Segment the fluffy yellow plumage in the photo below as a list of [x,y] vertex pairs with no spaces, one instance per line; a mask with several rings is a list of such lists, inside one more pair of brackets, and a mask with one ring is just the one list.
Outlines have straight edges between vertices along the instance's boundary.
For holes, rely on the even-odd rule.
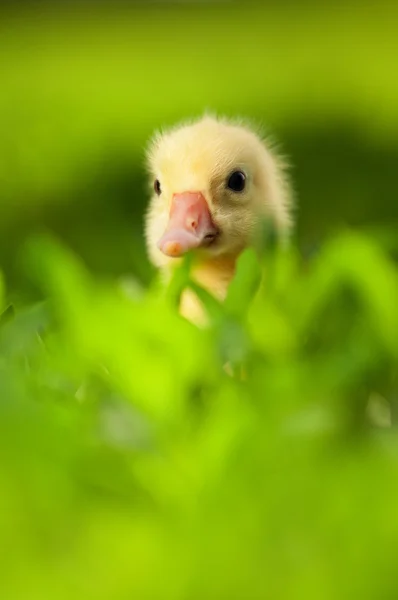
[[[243,123],[207,116],[198,120],[180,125],[168,131],[155,135],[148,150],[148,166],[154,189],[146,217],[146,237],[149,256],[152,262],[167,275],[185,252],[191,250],[196,254],[192,273],[193,279],[222,301],[233,276],[236,260],[241,252],[254,240],[257,226],[264,217],[271,219],[282,236],[288,235],[292,224],[291,207],[291,191],[286,176],[285,164],[267,141],[262,140],[255,130]],[[198,324],[206,322],[203,311],[196,297],[188,291],[182,297],[181,313]]]

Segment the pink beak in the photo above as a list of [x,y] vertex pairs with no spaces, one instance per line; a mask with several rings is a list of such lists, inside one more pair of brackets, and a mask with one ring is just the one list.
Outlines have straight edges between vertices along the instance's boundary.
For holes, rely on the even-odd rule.
[[158,243],[158,248],[166,255],[172,257],[178,257],[190,250],[208,244],[216,237],[217,229],[212,220],[208,205],[203,195],[199,192],[186,192],[179,194],[174,194],[171,207],[168,225],[166,230]]

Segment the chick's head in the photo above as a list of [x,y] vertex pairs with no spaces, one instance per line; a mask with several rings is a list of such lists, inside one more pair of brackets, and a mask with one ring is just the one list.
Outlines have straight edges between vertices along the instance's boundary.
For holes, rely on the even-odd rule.
[[279,232],[288,232],[290,225],[290,195],[285,176],[284,166],[279,158],[257,134],[246,126],[207,116],[197,121],[177,127],[165,133],[155,135],[147,154],[153,192],[146,220],[146,232],[148,251],[153,263],[160,267],[191,250],[204,256],[237,256],[251,241],[262,218],[271,218]]

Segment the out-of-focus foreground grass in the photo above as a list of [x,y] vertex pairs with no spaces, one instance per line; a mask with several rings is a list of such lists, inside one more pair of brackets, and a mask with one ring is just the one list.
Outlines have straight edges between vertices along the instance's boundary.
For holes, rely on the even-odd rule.
[[[243,256],[224,306],[204,299],[213,317],[210,330],[199,330],[176,315],[175,304],[182,286],[190,284],[183,267],[165,293],[154,283],[146,292],[138,286],[126,288],[92,278],[74,256],[50,239],[31,242],[26,254],[29,271],[44,289],[48,302],[8,315],[1,328],[0,423],[0,526],[2,551],[0,593],[6,600],[70,598],[101,599],[148,598],[275,598],[391,599],[397,596],[396,557],[398,549],[398,443],[394,428],[387,428],[396,407],[398,342],[398,270],[390,258],[370,238],[347,232],[326,243],[318,257],[305,265],[295,251],[268,250],[260,263],[249,250]],[[228,360],[246,379],[228,377],[221,366]],[[254,295],[260,273],[263,283]]]
[[[9,600],[40,600],[215,599],[395,599],[398,595],[396,560],[398,549],[398,444],[394,424],[397,407],[398,311],[398,271],[395,254],[398,87],[391,68],[397,47],[395,22],[398,10],[389,4],[318,7],[309,3],[222,5],[205,7],[164,7],[62,11],[40,5],[5,11],[0,22],[1,93],[0,192],[0,261],[4,277],[1,296],[0,357],[0,597]],[[152,279],[143,250],[141,217],[146,198],[142,170],[142,146],[152,128],[201,111],[205,105],[227,114],[243,113],[262,118],[278,135],[292,156],[300,202],[297,236],[291,249],[278,250],[269,243],[259,262],[249,250],[242,258],[225,304],[221,306],[202,295],[212,316],[210,330],[200,331],[177,315],[176,304],[182,286],[190,284],[183,266],[167,291]],[[325,236],[340,224],[379,228],[377,233],[348,227]],[[246,378],[230,378],[222,367],[227,361]],[[113,276],[129,272],[134,274],[123,286]],[[308,256],[308,244],[321,241],[319,251]],[[57,235],[35,236],[43,226]],[[30,301],[31,285],[42,302]]]

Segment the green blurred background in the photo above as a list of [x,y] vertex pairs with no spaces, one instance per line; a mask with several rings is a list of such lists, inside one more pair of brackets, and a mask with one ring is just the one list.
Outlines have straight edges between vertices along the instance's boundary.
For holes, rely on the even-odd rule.
[[12,287],[22,289],[24,284],[19,265],[19,249],[28,234],[50,228],[78,252],[91,269],[107,275],[134,273],[144,282],[152,276],[146,260],[141,223],[148,197],[144,168],[144,147],[155,129],[203,112],[207,108],[223,114],[247,116],[259,121],[279,143],[292,162],[292,175],[298,199],[296,236],[303,252],[311,252],[324,235],[341,226],[391,227],[394,235],[398,220],[397,182],[398,144],[398,4],[388,1],[322,3],[302,0],[293,2],[143,3],[3,3],[0,18],[0,262]]

